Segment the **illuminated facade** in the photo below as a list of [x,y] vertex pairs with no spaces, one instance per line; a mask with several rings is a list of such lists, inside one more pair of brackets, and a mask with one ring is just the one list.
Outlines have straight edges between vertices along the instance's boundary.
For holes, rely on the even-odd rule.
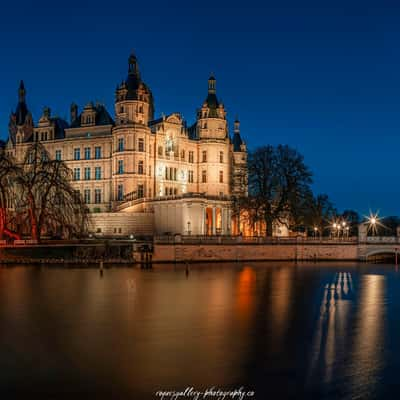
[[[247,195],[247,151],[240,135],[239,121],[235,120],[233,136],[229,134],[225,108],[216,95],[216,80],[211,76],[208,81],[208,94],[197,114],[195,124],[188,126],[180,114],[176,113],[156,119],[154,115],[154,102],[151,90],[141,79],[136,56],[130,55],[128,63],[128,77],[116,88],[113,118],[103,104],[88,103],[80,112],[75,104],[71,105],[69,122],[51,115],[50,108],[45,108],[36,126],[27,106],[25,88],[22,81],[19,90],[19,100],[16,110],[10,117],[9,136],[5,150],[21,161],[28,146],[34,141],[40,141],[46,148],[52,158],[63,160],[71,170],[74,188],[82,197],[92,212],[92,232],[101,235],[123,235],[139,233],[171,233],[211,235],[232,233],[232,196]],[[136,215],[141,222],[137,224],[125,222],[135,220]]]

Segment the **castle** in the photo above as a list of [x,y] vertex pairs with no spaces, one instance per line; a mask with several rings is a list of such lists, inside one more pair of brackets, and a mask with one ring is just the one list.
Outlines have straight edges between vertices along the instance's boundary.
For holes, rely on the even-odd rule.
[[142,81],[136,56],[132,54],[129,58],[127,78],[116,87],[115,96],[114,118],[103,105],[90,102],[80,111],[75,103],[71,105],[69,122],[51,115],[50,109],[46,107],[36,126],[28,107],[24,83],[20,83],[18,105],[10,117],[9,136],[5,150],[21,162],[27,149],[34,140],[43,144],[52,158],[64,161],[71,170],[73,187],[84,200],[91,212],[90,232],[99,236],[122,236],[143,234],[225,235],[239,233],[240,227],[232,214],[233,198],[247,194],[247,153],[246,146],[240,135],[239,120],[234,121],[234,133],[230,135],[224,106],[216,96],[216,79],[212,75],[208,81],[208,95],[197,112],[195,123],[189,127],[178,112],[159,118],[154,118],[154,100],[150,88]]

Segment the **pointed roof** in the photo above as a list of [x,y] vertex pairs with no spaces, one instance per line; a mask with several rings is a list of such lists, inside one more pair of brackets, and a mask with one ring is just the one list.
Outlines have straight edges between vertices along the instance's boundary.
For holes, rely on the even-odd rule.
[[238,119],[239,118],[236,118],[234,124],[234,133],[232,141],[233,146],[233,150],[234,152],[238,152],[242,151],[241,147],[243,143],[243,141],[240,134],[240,123]]
[[24,84],[24,83],[21,79],[18,91],[18,95],[19,99],[16,109],[15,114],[14,112],[16,126],[17,125],[24,125],[26,118],[29,113],[29,111],[25,100],[26,92]]
[[208,80],[208,94],[204,104],[206,104],[209,109],[209,117],[214,118],[218,118],[218,115],[217,110],[220,104],[216,95],[216,80],[212,73]]

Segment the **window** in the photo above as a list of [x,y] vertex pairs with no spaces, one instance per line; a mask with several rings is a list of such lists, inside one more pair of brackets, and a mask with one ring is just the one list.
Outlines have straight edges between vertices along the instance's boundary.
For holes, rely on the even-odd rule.
[[73,179],[76,180],[80,180],[80,168],[74,168],[74,172]]
[[142,174],[141,175],[145,172],[144,171],[143,161],[139,161],[138,166],[138,174]]
[[193,172],[191,169],[188,173],[188,179],[189,183],[193,183],[194,181],[193,176]]
[[79,203],[80,199],[80,191],[78,190],[74,190],[73,195],[74,202],[75,204]]
[[220,151],[219,156],[219,162],[222,163],[224,162],[224,155],[223,151]]
[[57,161],[61,161],[62,157],[62,155],[61,150],[56,150],[55,153],[55,158]]
[[91,157],[91,151],[90,147],[86,147],[84,150],[85,158],[87,160],[89,160]]
[[144,152],[144,140],[141,138],[139,138],[138,143],[138,151],[143,152]]
[[101,147],[95,147],[95,159],[101,159]]
[[101,189],[95,189],[95,203],[97,204],[101,203]]
[[189,158],[188,156],[189,160],[189,163],[194,163],[194,153],[193,151],[189,151]]
[[144,196],[144,188],[143,184],[139,184],[141,185],[138,185],[137,192],[137,197],[139,198],[143,198]]
[[120,152],[124,151],[124,140],[123,138],[119,138],[118,141],[118,152]]
[[151,164],[149,167],[149,175],[151,178]]
[[165,167],[165,179],[168,180],[169,178],[168,167]]
[[162,146],[159,146],[158,149],[158,155],[161,156],[163,155],[163,150]]
[[75,148],[74,151],[74,160],[80,160],[80,148]]
[[207,151],[202,151],[202,162],[207,162]]
[[223,183],[223,171],[219,171],[219,183]]
[[207,183],[207,173],[204,169],[202,172],[202,183]]
[[185,160],[185,150],[181,150],[181,159],[184,160]]
[[91,178],[91,168],[89,167],[85,167],[84,170],[84,179],[86,180],[90,180]]
[[123,185],[121,184],[119,184],[117,188],[117,199],[118,201],[122,201],[123,199]]
[[167,186],[165,189],[165,195],[168,196],[168,191],[169,193]]
[[118,160],[118,174],[123,174],[124,172],[123,160]]
[[85,189],[84,192],[84,200],[85,204],[90,204],[90,189]]
[[177,195],[177,188],[174,188],[174,195]]
[[101,177],[101,167],[95,167],[95,180],[99,180],[103,179]]
[[176,181],[177,179],[177,168],[174,168],[173,175],[173,180]]

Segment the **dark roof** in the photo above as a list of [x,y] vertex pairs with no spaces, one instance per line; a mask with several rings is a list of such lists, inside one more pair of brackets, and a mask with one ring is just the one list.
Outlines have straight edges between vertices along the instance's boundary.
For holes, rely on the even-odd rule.
[[236,132],[235,132],[233,136],[232,142],[233,144],[233,150],[236,152],[240,152],[241,150],[241,146],[243,143],[242,139],[241,138],[240,133]]
[[217,108],[218,110],[219,104],[217,97],[215,93],[209,93],[205,101],[209,109],[209,117],[215,118],[218,117]]
[[66,130],[69,126],[69,124],[64,120],[60,118],[56,117],[51,120],[54,122],[55,126],[55,139],[61,139],[65,138],[65,128]]
[[196,122],[188,128],[188,135],[190,139],[194,140],[198,140],[197,127],[197,122]]
[[16,119],[16,125],[24,125],[25,121],[26,118],[29,113],[27,106],[25,102],[26,101],[19,101],[16,110],[14,114]]
[[[106,109],[104,105],[98,104],[97,103],[94,107],[95,113],[96,111],[95,118],[95,124],[96,126],[107,125],[114,125],[114,121]],[[81,127],[81,114],[79,114],[77,118],[71,123],[70,127],[73,128]]]

